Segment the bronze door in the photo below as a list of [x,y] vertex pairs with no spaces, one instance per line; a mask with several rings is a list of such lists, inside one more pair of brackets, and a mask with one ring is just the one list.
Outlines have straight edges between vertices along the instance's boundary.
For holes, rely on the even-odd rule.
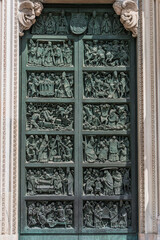
[[21,167],[20,198],[21,205],[20,210],[20,239],[27,240],[43,239],[50,240],[73,240],[93,240],[124,239],[137,239],[137,170],[136,105],[136,67],[135,41],[129,32],[125,31],[111,5],[79,6],[50,5],[45,7],[42,14],[30,31],[26,32],[21,42],[21,91],[20,114],[21,118],[20,125],[20,163]]

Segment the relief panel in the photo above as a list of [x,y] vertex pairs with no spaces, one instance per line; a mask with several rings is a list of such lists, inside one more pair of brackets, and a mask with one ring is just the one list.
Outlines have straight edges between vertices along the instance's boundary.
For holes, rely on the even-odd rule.
[[84,130],[129,130],[130,128],[130,113],[129,106],[126,104],[122,105],[108,104],[85,104],[83,107],[83,126]]
[[52,104],[46,103],[48,104],[38,103],[31,103],[27,104],[27,127],[26,125],[27,130],[33,130],[31,129],[42,130],[66,130],[70,131],[73,130],[73,114],[74,110],[73,109],[73,105],[69,104]]
[[83,178],[84,180],[83,185],[84,195],[93,195],[97,196],[97,195],[101,196],[106,195],[104,196],[117,195],[127,195],[132,192],[131,191],[131,173],[129,168],[119,168],[108,167],[104,168],[86,168],[84,169]]
[[116,67],[129,66],[130,62],[129,47],[129,42],[125,40],[110,40],[105,41],[99,40],[94,40],[92,41],[88,40],[84,42],[84,65],[93,67],[94,66],[105,66]]
[[124,72],[119,72],[116,71],[112,72],[91,72],[93,73],[88,72],[84,72],[83,79],[85,80],[83,81],[84,87],[84,97],[87,98],[103,98],[114,99],[125,98],[129,98],[130,94],[129,79],[128,73]]
[[107,34],[114,35],[129,35],[130,33],[126,31],[120,21],[120,19],[118,15],[113,12],[114,11],[110,12],[105,11],[97,12],[96,10],[92,11],[86,11],[79,13],[73,13],[68,11],[66,12],[63,10],[58,12],[50,12],[46,13],[44,12],[38,17],[36,22],[33,26],[31,32],[33,34],[44,35],[42,34],[51,35],[66,35],[74,33],[75,34],[80,34],[84,33],[87,35],[109,35]]
[[73,220],[73,202],[69,201],[42,201],[29,201],[27,204],[27,224],[28,228],[42,228],[40,229],[47,228],[73,228],[74,221]]
[[47,66],[45,67],[53,66],[57,67],[68,66],[73,66],[73,43],[72,41],[58,40],[60,41],[53,40],[47,41],[49,40],[34,40],[30,39],[28,43],[28,65],[39,66]]
[[114,137],[98,136],[84,136],[83,147],[84,156],[83,161],[89,163],[108,163],[108,162],[112,163],[116,162],[117,163],[125,163],[130,162],[130,141],[128,137],[112,136]]
[[131,228],[132,224],[131,215],[132,217],[132,210],[131,203],[128,201],[112,201],[108,202],[104,201],[86,201],[85,203],[84,201],[83,214],[83,224],[84,228],[93,228],[110,230],[113,229],[127,229]]
[[60,98],[73,98],[74,94],[74,80],[73,73],[64,72],[60,73],[57,73],[53,72],[49,73],[41,72],[42,73],[34,72],[29,72],[27,78],[27,89],[28,97],[40,97],[47,98],[45,97]]
[[63,136],[55,135],[57,136],[39,135],[28,135],[26,139],[26,161],[29,163],[46,163],[67,162],[73,162],[74,156],[73,158],[74,149],[74,145],[73,140],[74,142],[73,136]]
[[33,168],[27,170],[26,175],[27,195],[45,194],[60,195],[65,195],[72,196],[74,193],[74,170],[69,168]]

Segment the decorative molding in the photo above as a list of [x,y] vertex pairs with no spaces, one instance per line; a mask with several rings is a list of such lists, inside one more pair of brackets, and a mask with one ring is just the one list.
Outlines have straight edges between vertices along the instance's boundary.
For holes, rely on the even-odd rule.
[[[139,24],[138,28],[137,49],[137,97],[138,103],[137,101],[138,110],[137,108],[138,114],[138,195],[139,215],[139,233],[140,235],[144,233],[145,233],[145,171],[144,158],[145,160],[144,151],[144,66],[143,51],[144,47],[143,34],[143,23],[144,25],[143,18],[143,0],[139,0]],[[138,237],[142,240],[144,238]]]
[[127,31],[131,31],[133,37],[137,37],[138,27],[138,6],[136,2],[132,0],[116,0],[114,4],[113,3],[113,7],[117,15],[120,15],[120,20],[124,27]]
[[39,1],[31,0],[23,0],[21,3],[20,1],[19,8],[18,18],[19,22],[19,35],[22,36],[24,35],[24,31],[30,29],[32,25],[36,22],[36,17],[40,15],[43,9],[43,3],[42,5],[43,0],[37,0]]
[[14,56],[14,66],[13,85],[13,133],[12,137],[13,147],[12,153],[13,169],[12,190],[13,188],[12,207],[13,205],[12,214],[12,235],[16,235],[18,231],[18,213],[17,215],[18,209],[18,175],[19,177],[18,170],[19,172],[18,165],[18,158],[19,154],[18,147],[19,124],[18,115],[19,95],[17,90],[19,87],[19,37],[19,33],[17,21],[18,13],[18,0],[14,0],[14,40],[13,44],[14,44],[13,48]]
[[5,204],[7,200],[6,197],[6,188],[5,190],[6,184],[6,150],[5,152],[6,144],[6,117],[7,119],[6,112],[6,106],[4,103],[6,102],[7,78],[7,51],[6,47],[7,43],[7,3],[5,0],[3,3],[3,15],[2,17],[3,21],[3,25],[4,27],[2,31],[2,39],[3,37],[2,46],[2,52],[3,50],[2,57],[3,57],[2,62],[2,84],[1,82],[2,92],[3,92],[1,102],[3,103],[2,106],[2,110],[1,112],[2,116],[1,120],[2,134],[2,147],[1,145],[2,153],[2,157],[1,182],[2,189],[1,192],[2,196],[1,197],[2,206],[1,219],[2,224],[1,225],[1,234],[4,235],[6,231],[6,206]]
[[156,233],[157,231],[157,188],[156,190],[157,182],[157,170],[156,172],[157,166],[157,150],[156,145],[157,139],[156,112],[156,91],[155,72],[155,41],[154,20],[155,16],[154,13],[154,9],[155,5],[154,4],[154,0],[150,1],[150,47],[151,52],[150,53],[150,58],[151,72],[150,76],[151,82],[151,113],[152,119],[151,117],[152,126],[152,130],[151,128],[152,134],[152,224],[153,222],[152,226],[153,232]]

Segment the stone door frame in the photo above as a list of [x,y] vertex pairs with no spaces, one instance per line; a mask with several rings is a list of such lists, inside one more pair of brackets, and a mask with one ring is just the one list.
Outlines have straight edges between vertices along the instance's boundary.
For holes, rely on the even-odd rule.
[[[159,133],[160,129],[159,114],[159,101],[160,85],[158,81],[160,78],[160,60],[160,53],[160,46],[159,42],[160,36],[160,0],[139,0],[138,4],[139,8],[139,22],[137,42],[137,73],[138,129],[138,178],[139,230],[139,239],[158,239],[160,228],[160,202],[159,179],[160,168],[158,159],[160,146],[159,147],[160,140]],[[18,195],[19,183],[19,102],[19,37],[18,14],[19,3],[23,0],[0,0],[0,11],[2,18],[0,25],[0,42],[1,46],[0,55],[0,61],[1,65],[0,74],[1,78],[0,87],[1,92],[0,97],[1,102],[0,107],[1,120],[0,125],[0,144],[1,148],[0,153],[0,191],[1,195],[0,202],[0,239],[14,240],[18,240],[18,213],[19,199]],[[114,0],[85,0],[85,3],[114,3]],[[62,0],[44,0],[45,3],[51,3],[62,2]],[[80,0],[63,0],[63,3],[80,2]],[[126,0],[116,0],[121,2]]]

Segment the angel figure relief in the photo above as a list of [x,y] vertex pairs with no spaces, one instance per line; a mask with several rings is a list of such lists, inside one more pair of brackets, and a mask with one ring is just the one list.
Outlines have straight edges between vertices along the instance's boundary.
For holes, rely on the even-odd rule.
[[40,15],[43,9],[43,4],[39,1],[32,1],[34,2],[28,1],[24,1],[20,3],[19,8],[18,18],[19,22],[19,35],[22,36],[24,35],[24,31],[30,29],[30,28],[36,21],[36,19],[35,18]]
[[138,8],[137,3],[133,0],[127,0],[121,1],[123,0],[117,0],[113,5],[113,7],[117,15],[120,15],[120,20],[124,27],[127,31],[131,31],[133,37],[137,37],[138,25]]

